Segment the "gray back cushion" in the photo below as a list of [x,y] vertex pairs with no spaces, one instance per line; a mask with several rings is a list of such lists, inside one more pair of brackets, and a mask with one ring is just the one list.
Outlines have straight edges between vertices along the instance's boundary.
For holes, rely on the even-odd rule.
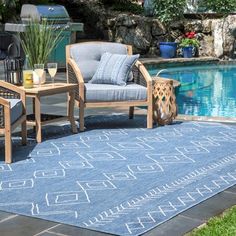
[[100,62],[96,72],[92,78],[89,82],[89,83],[102,84],[114,84],[118,85],[125,86],[127,81],[128,81],[129,74],[132,68],[132,67],[136,61],[138,59],[139,55],[130,55],[112,54],[108,52],[107,52],[103,54]]
[[76,63],[80,69],[83,76],[85,82],[87,82],[92,78],[96,71],[98,67],[99,62],[103,53],[108,52],[112,53],[113,54],[122,54],[127,55],[127,46],[123,44],[118,43],[100,42],[88,42],[90,43],[86,43],[76,44],[72,45],[70,49],[70,54],[71,58],[75,60]]

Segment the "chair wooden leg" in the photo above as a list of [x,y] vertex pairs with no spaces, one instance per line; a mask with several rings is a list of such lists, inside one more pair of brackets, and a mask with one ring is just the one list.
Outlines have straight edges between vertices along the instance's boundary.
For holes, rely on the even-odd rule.
[[10,108],[8,107],[4,107],[4,117],[5,125],[4,123],[5,129],[5,162],[8,163],[12,163],[12,148],[11,131],[12,131],[11,126],[11,115]]
[[11,133],[11,128],[6,125],[5,130],[5,162],[9,164],[10,163],[12,163],[12,148]]
[[22,141],[22,145],[26,145],[27,143],[27,128],[26,121],[24,121],[23,123],[22,121],[21,127],[21,131]]
[[84,131],[84,103],[80,101],[79,106],[79,129],[80,131]]
[[129,119],[133,119],[134,113],[134,107],[132,106],[133,107],[129,107]]
[[152,105],[148,105],[147,116],[147,128],[153,128],[153,105],[151,104]]
[[75,97],[75,93],[74,91],[70,91],[68,97],[67,111],[67,115],[69,120],[71,124],[72,130],[73,133],[77,133],[78,132],[74,117],[74,105]]

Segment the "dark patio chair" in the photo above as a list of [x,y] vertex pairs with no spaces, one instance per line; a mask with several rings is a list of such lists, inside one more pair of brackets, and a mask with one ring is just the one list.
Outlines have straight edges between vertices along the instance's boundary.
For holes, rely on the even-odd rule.
[[19,40],[16,35],[11,34],[7,32],[0,32],[0,60],[3,60],[7,57],[19,57],[21,53],[20,41]]

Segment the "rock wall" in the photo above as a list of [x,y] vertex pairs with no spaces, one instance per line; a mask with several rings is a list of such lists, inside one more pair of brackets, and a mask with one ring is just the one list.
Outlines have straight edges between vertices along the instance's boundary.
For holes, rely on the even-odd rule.
[[133,45],[134,49],[134,52],[152,56],[153,55],[159,55],[158,43],[162,41],[174,40],[178,40],[182,36],[184,32],[193,31],[197,32],[200,41],[199,56],[212,56],[220,58],[228,58],[233,56],[233,47],[235,39],[231,33],[236,27],[236,15],[231,15],[226,18],[198,20],[194,19],[190,19],[179,22],[176,22],[170,26],[169,32],[157,19],[148,17],[128,15],[126,14],[119,14],[117,16],[107,20],[106,24],[108,33],[105,39],[109,40]]
[[233,57],[234,43],[235,39],[232,34],[232,32],[236,27],[236,15],[230,15],[225,18],[214,19],[196,20],[192,20],[185,23],[185,29],[191,28],[200,34],[201,41],[200,51],[200,55],[205,56],[212,56],[220,58],[229,58]]
[[197,19],[185,19],[184,21],[174,22],[168,30],[154,17],[148,17],[126,13],[112,12],[106,10],[100,7],[94,7],[89,6],[89,8],[84,5],[76,9],[76,15],[81,17],[79,20],[84,22],[85,26],[85,33],[82,38],[83,40],[90,39],[95,39],[113,41],[119,42],[132,45],[134,53],[139,53],[148,56],[155,56],[159,55],[158,43],[162,41],[169,41],[178,40],[185,32],[192,31],[197,31],[200,41],[199,56],[211,56],[221,58],[227,58],[232,57],[233,53],[234,38],[231,32],[236,28],[236,15],[230,15],[226,18],[206,19],[201,20]]

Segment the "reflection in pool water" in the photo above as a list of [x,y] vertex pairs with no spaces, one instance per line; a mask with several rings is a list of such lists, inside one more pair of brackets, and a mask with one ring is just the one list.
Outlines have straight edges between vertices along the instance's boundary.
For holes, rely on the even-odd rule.
[[[181,86],[178,93],[177,98],[179,114],[193,115],[198,116],[225,117],[236,118],[236,65],[209,65],[205,66],[174,67],[168,69],[158,76],[175,79],[181,82]],[[150,69],[149,72],[152,76],[156,75],[160,69],[156,68],[157,69]]]

